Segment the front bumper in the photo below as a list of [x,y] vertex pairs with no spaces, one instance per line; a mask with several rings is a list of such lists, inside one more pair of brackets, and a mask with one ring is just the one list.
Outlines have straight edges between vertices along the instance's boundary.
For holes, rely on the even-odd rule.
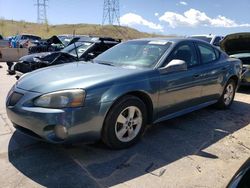
[[246,86],[250,86],[250,66],[243,66],[242,80],[241,81],[240,85]]
[[[21,89],[15,88],[9,94],[7,98],[6,105],[6,109],[8,117],[12,121],[14,126],[19,130],[28,135],[39,139],[43,139],[49,142],[56,143],[74,142],[76,141],[91,142],[100,139],[102,127],[104,120],[105,114],[107,110],[110,105],[109,103],[102,104],[94,104],[89,107],[70,108],[60,109],[50,109],[46,108],[34,107],[29,102],[42,94],[34,92],[26,91]],[[13,93],[14,92],[22,94],[22,97],[15,103],[10,105],[10,99]]]

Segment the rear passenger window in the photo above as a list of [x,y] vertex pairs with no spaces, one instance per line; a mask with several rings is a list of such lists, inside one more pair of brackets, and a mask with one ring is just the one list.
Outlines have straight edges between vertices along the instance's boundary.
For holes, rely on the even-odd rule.
[[213,48],[213,47],[203,44],[197,44],[198,46],[199,51],[200,51],[202,63],[208,63],[212,62],[216,60],[218,56],[217,55],[219,54],[216,54],[214,49]]

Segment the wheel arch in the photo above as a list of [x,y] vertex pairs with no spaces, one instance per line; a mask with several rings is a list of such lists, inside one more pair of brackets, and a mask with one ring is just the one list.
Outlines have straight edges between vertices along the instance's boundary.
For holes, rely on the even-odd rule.
[[105,122],[107,115],[113,107],[115,105],[126,96],[134,96],[138,98],[145,104],[147,112],[147,123],[150,124],[152,122],[153,118],[153,103],[150,97],[146,92],[140,91],[130,91],[128,92],[127,92],[123,94],[116,98],[112,104],[110,106],[105,115],[104,122]]

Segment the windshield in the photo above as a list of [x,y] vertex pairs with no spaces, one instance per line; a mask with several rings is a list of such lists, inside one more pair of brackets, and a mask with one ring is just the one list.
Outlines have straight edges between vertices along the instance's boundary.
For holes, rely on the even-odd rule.
[[139,67],[143,67],[147,68],[152,67],[157,63],[164,53],[169,47],[171,43],[166,41],[131,41],[123,43],[117,45],[95,58],[96,63],[101,63],[110,64],[116,66],[126,66]]
[[211,42],[212,38],[211,37],[203,36],[191,36],[191,38],[193,38],[205,41],[209,43]]
[[62,42],[64,46],[66,46],[70,43],[73,38],[73,36],[57,36],[61,41]]
[[[74,45],[74,43],[68,46],[62,50],[61,51],[65,53],[68,53],[76,57],[77,56],[76,52],[77,51],[78,54],[78,57],[81,57],[83,54],[93,43],[89,42],[76,42]],[[75,46],[76,48],[78,50],[76,50],[75,51]]]

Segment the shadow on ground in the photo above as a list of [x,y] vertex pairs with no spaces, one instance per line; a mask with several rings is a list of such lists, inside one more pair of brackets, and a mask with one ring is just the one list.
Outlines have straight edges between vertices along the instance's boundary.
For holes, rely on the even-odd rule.
[[[208,147],[234,132],[243,128],[250,123],[250,118],[249,114],[250,108],[249,104],[236,101],[230,109],[225,111],[216,110],[210,107],[190,114],[161,123],[156,126],[149,127],[146,133],[140,142],[136,145],[128,149],[119,151],[112,151],[106,148],[102,144],[86,145],[82,144],[67,148],[43,143],[37,143],[12,151],[12,146],[19,133],[14,134],[9,145],[9,161],[21,172],[29,178],[43,186],[50,187],[87,187],[112,186],[136,178],[150,172],[154,176],[161,176],[164,172],[166,165],[170,164],[188,155],[197,155],[208,158],[215,159],[219,157],[214,154],[203,151]],[[24,135],[21,139],[27,139]]]

